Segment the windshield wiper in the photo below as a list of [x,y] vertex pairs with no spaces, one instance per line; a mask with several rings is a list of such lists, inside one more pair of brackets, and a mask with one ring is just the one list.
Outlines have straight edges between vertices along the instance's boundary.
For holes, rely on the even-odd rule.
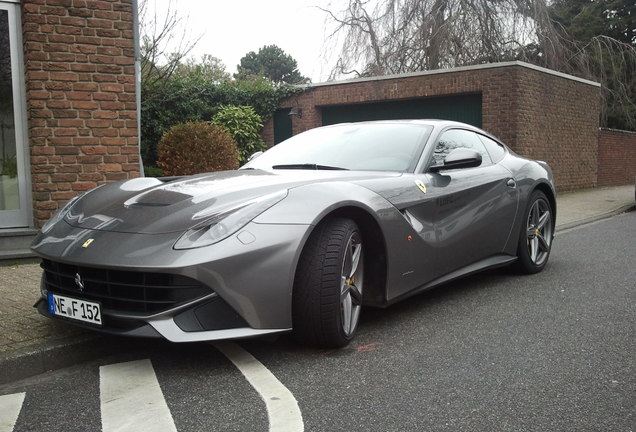
[[301,163],[299,164],[291,164],[273,165],[271,169],[302,169],[323,170],[349,170],[345,168],[333,166],[308,163]]

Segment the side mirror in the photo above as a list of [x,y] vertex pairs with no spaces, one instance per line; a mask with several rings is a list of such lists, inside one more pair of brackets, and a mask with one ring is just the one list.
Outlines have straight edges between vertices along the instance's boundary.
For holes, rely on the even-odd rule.
[[451,151],[444,160],[443,165],[436,165],[429,168],[431,172],[438,172],[442,170],[476,167],[481,165],[482,161],[482,155],[476,150],[465,148],[458,148]]
[[258,157],[264,153],[263,151],[259,151],[254,153],[248,157],[247,162],[249,162]]

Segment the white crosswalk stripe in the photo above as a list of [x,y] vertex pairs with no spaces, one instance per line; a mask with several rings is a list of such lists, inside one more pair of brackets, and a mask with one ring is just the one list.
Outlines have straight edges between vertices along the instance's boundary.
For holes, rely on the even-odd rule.
[[147,432],[154,431],[169,432],[176,431],[175,424],[160,387],[150,360],[145,359],[131,362],[114,364],[100,367],[100,391],[102,428],[103,432]]
[[[174,420],[163,394],[150,359],[139,360],[102,366],[99,369],[99,383],[101,423],[102,432],[177,432]],[[265,402],[269,421],[269,432],[302,432],[304,428],[302,416],[296,400],[289,390],[263,365],[249,353],[236,344],[229,342],[223,342],[214,344],[240,371]],[[0,395],[0,432],[14,432],[27,393]]]
[[23,402],[25,397],[25,393],[17,393],[0,396],[0,432],[12,432],[22,407]]
[[262,364],[248,352],[235,343],[229,342],[218,342],[213,345],[233,362],[265,402],[268,414],[270,432],[304,432],[304,424],[298,404],[292,393]]

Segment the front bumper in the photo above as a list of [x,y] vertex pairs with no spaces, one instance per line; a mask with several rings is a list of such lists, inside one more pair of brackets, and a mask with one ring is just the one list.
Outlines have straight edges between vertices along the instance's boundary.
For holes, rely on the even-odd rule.
[[[119,319],[108,313],[104,313],[105,326],[98,327],[80,322],[59,317],[50,313],[46,299],[40,298],[35,305],[39,313],[47,317],[88,329],[110,334],[134,337],[153,338],[164,338],[172,342],[191,342],[246,338],[262,336],[290,331],[292,329],[256,329],[249,327],[238,327],[234,328],[185,330],[179,325],[182,321],[190,319],[196,309],[194,309],[181,313],[174,317],[168,316],[149,319]],[[222,327],[229,323],[220,323]],[[112,325],[115,318],[116,325]]]
[[[39,234],[31,249],[44,259],[71,266],[127,272],[148,272],[178,275],[193,279],[210,288],[209,294],[155,313],[133,312],[103,308],[104,326],[99,328],[72,320],[73,324],[105,332],[131,336],[162,337],[175,342],[181,342],[250,337],[289,331],[291,327],[291,296],[296,266],[302,246],[310,231],[310,225],[283,225],[250,223],[236,234],[214,245],[190,250],[173,250],[172,245],[178,236],[174,234],[146,235],[100,231],[77,228],[61,222],[45,235]],[[43,296],[36,306],[42,315],[69,321],[49,314],[46,300]],[[83,298],[81,293],[65,292],[61,294]],[[88,247],[83,247],[89,239],[93,239]],[[46,295],[47,289],[44,285],[42,295]]]

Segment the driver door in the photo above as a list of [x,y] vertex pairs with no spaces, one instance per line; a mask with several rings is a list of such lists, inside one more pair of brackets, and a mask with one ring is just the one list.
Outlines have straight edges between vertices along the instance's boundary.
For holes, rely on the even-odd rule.
[[482,165],[471,168],[460,168],[422,174],[422,180],[427,186],[427,205],[411,209],[415,216],[421,212],[433,213],[436,252],[436,276],[442,276],[460,268],[494,255],[502,253],[511,233],[518,202],[518,190],[510,172],[503,166],[493,163],[489,154],[476,133],[468,130],[460,129],[449,129],[441,133],[437,141],[433,157],[433,165],[442,165],[445,157],[455,148],[467,148],[479,151],[482,155]]

